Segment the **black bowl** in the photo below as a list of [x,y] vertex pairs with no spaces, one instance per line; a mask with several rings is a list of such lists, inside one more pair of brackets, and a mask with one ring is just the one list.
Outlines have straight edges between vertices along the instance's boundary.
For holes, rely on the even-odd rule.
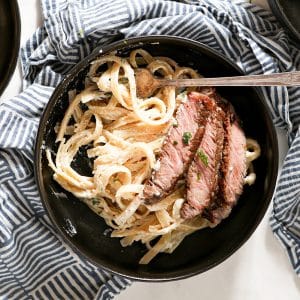
[[300,20],[299,16],[300,12],[300,1],[298,0],[268,0],[270,7],[274,14],[281,23],[282,25],[287,31],[297,45],[300,46]]
[[[262,153],[259,159],[254,164],[257,176],[257,181],[252,187],[246,187],[237,205],[229,217],[214,229],[205,229],[188,236],[172,254],[160,254],[148,265],[144,266],[137,263],[147,248],[138,242],[132,246],[124,248],[119,244],[119,239],[111,238],[106,234],[108,227],[102,219],[71,194],[63,190],[52,178],[53,172],[49,167],[45,155],[45,147],[56,150],[54,127],[57,122],[61,121],[68,104],[68,91],[75,88],[81,89],[83,80],[88,71],[90,62],[99,56],[117,50],[118,55],[127,55],[133,48],[143,48],[158,56],[165,55],[174,59],[180,64],[191,66],[207,77],[242,75],[237,66],[221,55],[204,45],[187,39],[165,36],[135,38],[121,41],[99,49],[79,63],[55,90],[45,110],[41,119],[37,137],[35,157],[35,168],[36,178],[43,204],[51,219],[60,233],[73,248],[96,265],[117,274],[123,275],[137,280],[164,281],[185,278],[199,273],[211,268],[224,260],[236,251],[251,235],[263,217],[273,194],[277,175],[278,161],[278,148],[276,135],[263,95],[253,88],[232,88],[227,87],[218,89],[219,93],[233,104],[242,121],[247,136],[256,139],[262,147]],[[87,165],[82,161],[76,161],[77,167]],[[87,171],[82,168],[81,172]]]
[[19,10],[18,5],[16,0],[0,0],[0,33],[1,37],[0,58],[0,96],[8,84],[8,83],[15,69],[16,64],[19,51],[20,37],[20,21]]

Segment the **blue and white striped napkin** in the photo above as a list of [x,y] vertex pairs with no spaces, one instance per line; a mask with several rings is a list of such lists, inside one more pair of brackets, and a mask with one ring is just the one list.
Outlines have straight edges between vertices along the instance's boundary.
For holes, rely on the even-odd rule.
[[[54,89],[71,67],[86,56],[98,45],[104,45],[121,36],[126,37],[155,34],[164,34],[182,36],[202,42],[231,58],[248,74],[269,73],[299,69],[300,53],[289,41],[286,35],[269,12],[243,1],[217,0],[185,0],[179,1],[147,0],[42,0],[44,23],[21,50],[21,57],[24,81],[24,91],[13,99],[5,100],[0,106],[0,297],[7,299],[110,299],[128,285],[131,281],[110,274],[97,268],[75,254],[61,239],[54,230],[41,204],[36,185],[33,176],[33,150],[39,119],[43,109]],[[273,87],[262,89],[268,103],[275,125],[288,131],[290,150],[286,158],[275,196],[271,224],[275,234],[279,237],[288,252],[295,271],[300,274],[300,158],[300,137],[299,133],[300,111],[300,89],[296,88]]]

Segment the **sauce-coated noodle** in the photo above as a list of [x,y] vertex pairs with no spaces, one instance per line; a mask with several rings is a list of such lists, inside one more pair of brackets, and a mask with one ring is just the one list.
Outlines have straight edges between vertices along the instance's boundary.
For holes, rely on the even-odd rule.
[[[210,225],[208,221],[200,217],[186,221],[180,218],[180,210],[184,200],[185,188],[184,183],[179,183],[171,194],[158,203],[152,206],[146,206],[137,196],[142,193],[145,181],[151,174],[152,169],[156,167],[156,157],[162,145],[164,137],[172,123],[176,108],[184,98],[183,94],[177,96],[179,92],[172,87],[161,88],[150,99],[141,99],[137,97],[134,69],[142,65],[154,73],[166,78],[192,77],[200,77],[193,69],[180,67],[172,59],[165,57],[153,57],[146,51],[138,49],[133,51],[128,59],[122,58],[112,55],[104,56],[92,63],[86,84],[86,88],[78,94],[73,91],[69,93],[71,97],[69,106],[60,125],[56,126],[57,132],[58,151],[54,162],[50,151],[46,150],[47,157],[50,165],[54,172],[53,177],[63,188],[72,193],[84,202],[95,212],[103,218],[107,224],[113,228],[112,237],[119,237],[123,246],[131,245],[135,241],[139,241],[147,245],[148,251],[140,260],[140,264],[146,264],[156,255],[160,252],[172,253],[184,238],[193,232]],[[93,160],[93,177],[84,176],[75,171],[70,165],[80,148],[88,145],[87,156]],[[247,152],[247,162],[251,172],[244,181],[248,183],[253,183],[254,172],[250,162],[256,158],[255,154],[259,153],[259,145],[251,139],[249,145],[251,152]],[[161,238],[154,245],[150,242],[159,237]],[[98,73],[98,69],[106,69]]]

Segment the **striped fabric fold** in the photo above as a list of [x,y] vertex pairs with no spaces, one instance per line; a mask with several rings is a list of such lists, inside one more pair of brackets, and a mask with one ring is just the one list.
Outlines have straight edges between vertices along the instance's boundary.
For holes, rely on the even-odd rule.
[[[44,23],[33,35],[22,48],[20,56],[23,74],[23,92],[14,98],[1,100],[0,111],[0,297],[4,299],[111,299],[130,284],[130,280],[110,274],[96,267],[76,254],[67,246],[56,232],[42,207],[33,175],[33,150],[40,116],[54,89],[75,64],[91,52],[97,45],[104,45],[120,38],[154,34],[164,34],[180,36],[202,42],[227,56],[248,74],[269,73],[299,69],[300,59],[300,51],[295,47],[270,13],[245,1],[213,0],[185,0],[179,1],[151,0],[41,0]],[[300,112],[300,88],[271,87],[261,89],[267,100],[275,126],[288,130],[290,149],[285,161],[274,199],[274,204],[271,220],[272,229],[287,250],[292,264],[296,272],[300,274],[300,136],[299,132]]]

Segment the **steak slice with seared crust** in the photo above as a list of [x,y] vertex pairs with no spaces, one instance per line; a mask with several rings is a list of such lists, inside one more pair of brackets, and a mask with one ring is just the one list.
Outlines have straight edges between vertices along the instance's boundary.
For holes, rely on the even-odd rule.
[[243,182],[247,170],[245,153],[246,147],[246,138],[244,133],[240,126],[233,108],[229,103],[224,109],[226,113],[226,118],[224,124],[225,136],[223,150],[223,157],[220,170],[219,185],[219,189],[214,202],[209,209],[205,212],[204,216],[216,226],[229,215],[233,207],[236,203],[243,190]]
[[201,215],[204,210],[211,205],[211,203],[218,188],[219,170],[222,159],[222,155],[224,136],[224,132],[223,123],[225,118],[225,114],[221,107],[215,105],[215,109],[211,114],[207,122],[202,140],[191,164],[188,170],[187,179],[187,188],[186,201],[182,206],[181,213],[182,218],[187,219],[195,217],[197,215]]
[[163,145],[159,159],[159,168],[154,171],[150,179],[146,182],[142,197],[146,204],[154,204],[171,192],[178,180],[186,171],[191,161],[192,160],[202,138],[207,120],[216,105],[210,98],[202,94],[194,92],[188,93],[188,101],[180,105],[176,114],[176,123],[170,128]]

